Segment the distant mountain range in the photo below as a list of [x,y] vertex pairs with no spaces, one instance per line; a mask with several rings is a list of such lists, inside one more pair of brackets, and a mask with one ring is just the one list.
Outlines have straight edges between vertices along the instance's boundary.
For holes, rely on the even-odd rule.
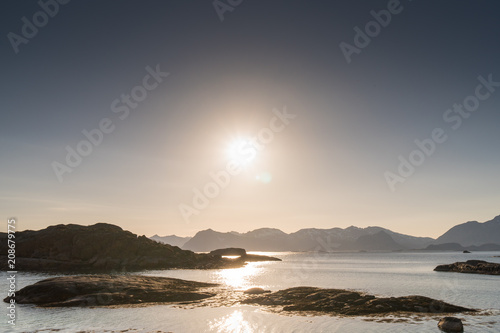
[[207,252],[220,248],[236,247],[243,248],[249,251],[393,251],[419,249],[434,250],[471,250],[475,251],[486,250],[492,251],[500,249],[500,215],[492,220],[482,223],[475,221],[457,225],[438,238],[418,237],[397,233],[381,227],[374,227],[360,228],[352,226],[344,229],[340,228],[323,229],[309,228],[288,234],[278,229],[268,228],[263,228],[244,233],[232,232],[223,233],[209,229],[198,232],[194,237],[160,236],[156,235],[150,238],[158,241],[178,246],[184,249],[199,252]]
[[244,233],[231,232],[227,233],[221,233],[210,229],[198,232],[195,236],[184,244],[181,248],[199,252],[205,252],[215,248],[236,247],[242,247],[250,251],[338,251],[361,250],[372,251],[377,250],[388,251],[418,248],[423,248],[432,243],[433,238],[426,238],[414,237],[393,232],[387,229],[377,227],[359,228],[353,226],[343,229],[339,228],[325,229],[302,229],[294,233],[287,234],[277,229],[264,228]]
[[161,243],[168,244],[175,246],[182,247],[186,242],[192,238],[193,237],[180,237],[175,235],[163,236],[155,235],[148,238],[150,238],[151,239]]

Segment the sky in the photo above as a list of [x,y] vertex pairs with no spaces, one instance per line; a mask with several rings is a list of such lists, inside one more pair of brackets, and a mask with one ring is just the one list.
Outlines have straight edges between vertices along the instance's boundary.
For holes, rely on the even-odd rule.
[[203,229],[244,232],[265,226],[293,232],[303,228],[318,228],[379,226],[410,235],[437,237],[454,225],[472,220],[487,221],[500,214],[500,130],[500,88],[499,3],[494,1],[373,1],[238,0],[204,1],[102,1],[8,1],[0,3],[1,62],[0,137],[0,215],[5,220],[16,216],[19,230],[41,229],[53,224],[70,223],[89,225],[99,222],[112,223],[138,234],[191,236]]

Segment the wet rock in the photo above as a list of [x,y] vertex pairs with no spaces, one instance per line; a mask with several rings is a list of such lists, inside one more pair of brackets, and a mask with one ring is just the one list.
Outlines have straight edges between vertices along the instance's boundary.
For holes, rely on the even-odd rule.
[[291,311],[324,312],[333,314],[354,315],[386,314],[396,312],[421,313],[454,313],[471,311],[475,310],[449,304],[441,301],[426,297],[420,296],[412,296],[380,298],[354,291],[338,289],[323,289],[311,287],[295,287],[263,295],[255,296],[251,296],[247,299],[242,301],[243,304],[254,304],[276,306],[280,306],[285,311]]
[[[214,284],[169,278],[132,275],[85,275],[81,276],[68,276],[46,279],[23,288],[15,293],[15,299],[17,304],[34,304],[46,307],[91,306],[98,306],[145,303],[197,301],[214,296],[213,292],[204,290],[205,288],[218,286]],[[8,303],[11,299],[7,297],[3,300]]]
[[440,320],[438,324],[439,329],[445,332],[462,332],[464,331],[463,324],[461,320],[461,319],[453,317],[445,317],[441,319]]
[[456,262],[452,264],[446,265],[440,265],[435,268],[434,271],[450,272],[469,273],[481,274],[494,275],[500,275],[500,264],[496,263],[492,263],[480,260],[469,260],[465,262]]
[[[437,300],[420,296],[392,297],[384,298],[349,290],[335,289],[324,289],[309,287],[299,287],[273,292],[259,288],[251,288],[243,293],[225,290],[214,284],[161,277],[130,275],[82,275],[78,276],[66,276],[47,279],[26,287],[16,292],[15,301],[20,304],[34,304],[45,307],[96,306],[173,302],[180,304],[196,302],[199,306],[208,305],[225,306],[227,300],[236,299],[243,304],[254,304],[275,307],[279,310],[308,313],[357,316],[396,313],[446,313],[471,312],[475,310],[453,305]],[[11,298],[5,298],[4,302],[9,302]]]
[[247,290],[244,291],[245,294],[259,294],[268,293],[271,291],[269,290],[264,290],[263,288],[255,287],[256,288],[251,288]]

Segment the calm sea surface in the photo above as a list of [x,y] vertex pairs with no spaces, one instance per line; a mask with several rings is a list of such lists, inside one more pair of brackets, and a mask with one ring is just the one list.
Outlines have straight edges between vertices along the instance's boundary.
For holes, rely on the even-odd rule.
[[[249,263],[245,268],[221,270],[187,270],[147,271],[136,274],[160,276],[219,283],[236,290],[244,290],[251,287],[262,287],[273,291],[301,285],[328,288],[352,289],[382,296],[422,295],[443,300],[453,304],[484,310],[481,314],[472,316],[455,315],[465,320],[466,332],[500,332],[500,276],[434,272],[435,265],[477,259],[500,263],[499,252],[479,252],[468,254],[449,252],[430,253],[422,252],[406,253],[264,253],[281,258],[282,262]],[[276,314],[259,307],[249,306],[181,308],[165,305],[129,308],[63,308],[45,309],[27,305],[17,305],[17,327],[13,331],[7,323],[6,303],[3,303],[3,318],[0,324],[0,332],[75,332],[82,331],[109,332],[114,331],[137,332],[315,332],[437,332],[437,317],[389,318],[390,323],[380,318],[342,318],[331,316],[288,316]],[[18,273],[17,278],[17,289],[55,275]],[[0,286],[5,298],[8,289],[5,271]]]

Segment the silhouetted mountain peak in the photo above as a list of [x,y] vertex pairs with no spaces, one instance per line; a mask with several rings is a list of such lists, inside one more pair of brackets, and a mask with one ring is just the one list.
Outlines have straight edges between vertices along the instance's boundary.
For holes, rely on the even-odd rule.
[[246,233],[245,235],[252,237],[262,237],[279,236],[288,235],[282,231],[278,229],[272,228],[261,228]]
[[454,243],[458,243],[463,246],[479,246],[485,244],[492,243],[496,244],[500,243],[500,216],[498,216],[493,219],[482,223],[475,221],[471,221],[460,224],[453,227],[446,232],[435,241],[434,244]]
[[340,249],[349,250],[354,250],[377,251],[389,251],[400,250],[404,248],[393,239],[388,233],[386,233],[383,229],[373,234],[362,235],[354,241],[344,244]]

